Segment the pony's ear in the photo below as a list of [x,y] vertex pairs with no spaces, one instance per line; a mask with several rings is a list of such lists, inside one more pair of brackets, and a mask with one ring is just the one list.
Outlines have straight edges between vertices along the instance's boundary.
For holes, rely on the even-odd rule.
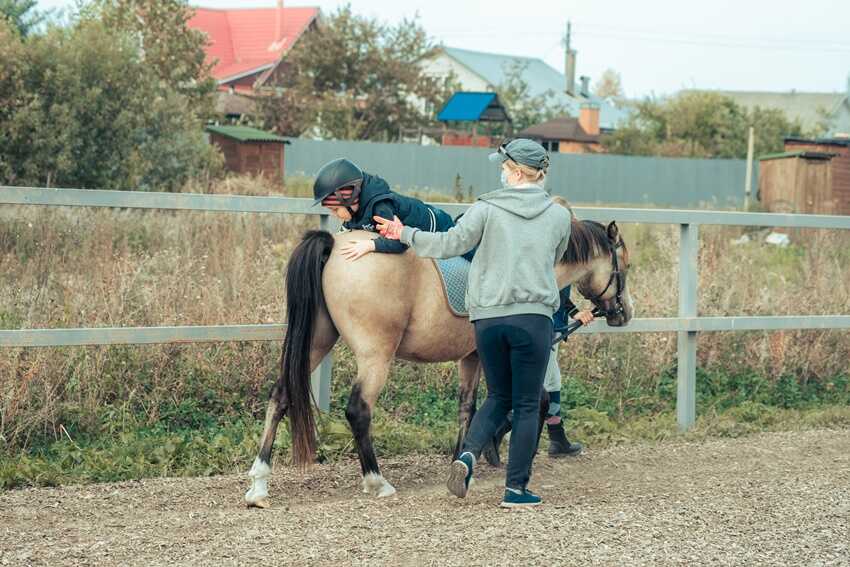
[[617,226],[615,221],[612,221],[607,227],[607,234],[609,239],[613,242],[617,242],[619,237],[619,229]]

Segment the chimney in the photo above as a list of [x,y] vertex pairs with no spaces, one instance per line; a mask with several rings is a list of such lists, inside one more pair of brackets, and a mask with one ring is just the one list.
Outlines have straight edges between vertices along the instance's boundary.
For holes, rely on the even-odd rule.
[[580,108],[579,120],[579,124],[586,134],[591,135],[600,135],[599,117],[600,111],[599,106],[593,103],[583,103]]
[[273,39],[273,45],[277,46],[281,44],[282,28],[283,2],[283,0],[277,0],[276,21],[275,35]]
[[581,86],[580,95],[585,98],[589,98],[590,94],[589,86],[590,78],[589,76],[581,76],[580,78]]
[[577,52],[570,47],[571,29],[571,22],[568,21],[567,25],[566,38],[565,74],[566,80],[566,93],[571,96],[575,96],[575,81],[576,59]]

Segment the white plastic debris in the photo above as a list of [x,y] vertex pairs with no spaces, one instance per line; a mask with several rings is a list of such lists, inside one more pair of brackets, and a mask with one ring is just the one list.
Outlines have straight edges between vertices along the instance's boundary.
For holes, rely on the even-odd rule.
[[748,234],[744,234],[739,237],[739,238],[731,240],[731,244],[734,245],[742,245],[750,242],[751,240],[750,236]]
[[766,243],[778,246],[784,248],[790,244],[790,240],[787,234],[772,232],[764,239]]

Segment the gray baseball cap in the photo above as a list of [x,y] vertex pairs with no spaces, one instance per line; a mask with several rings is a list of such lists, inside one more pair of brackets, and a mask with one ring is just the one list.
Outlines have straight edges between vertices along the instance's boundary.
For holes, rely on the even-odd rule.
[[492,162],[501,163],[509,159],[517,163],[537,169],[544,169],[548,167],[549,163],[549,156],[547,151],[538,143],[529,139],[519,138],[499,146],[498,151],[490,154],[488,159]]

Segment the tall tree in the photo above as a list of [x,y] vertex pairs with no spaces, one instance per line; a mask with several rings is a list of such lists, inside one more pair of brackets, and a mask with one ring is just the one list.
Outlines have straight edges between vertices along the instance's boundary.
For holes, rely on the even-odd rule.
[[430,123],[433,112],[450,94],[447,81],[425,75],[418,62],[433,52],[434,47],[424,30],[415,20],[406,20],[394,26],[384,25],[376,20],[353,14],[350,6],[345,6],[323,20],[317,29],[305,34],[286,57],[277,74],[277,85],[266,89],[258,99],[258,105],[267,127],[285,135],[299,135],[306,131],[324,138],[387,140],[396,139],[401,128],[415,128]]
[[38,3],[37,0],[0,0],[0,20],[4,17],[11,23],[11,26],[17,29],[21,36],[26,37],[39,25],[46,20],[47,14],[36,9]]
[[208,115],[212,109],[216,84],[210,73],[213,66],[205,61],[205,47],[209,40],[205,33],[188,27],[187,23],[194,12],[186,0],[96,0],[95,9],[97,16],[107,27],[125,32],[138,39],[141,57],[145,64],[153,70],[160,81],[160,87],[165,91],[178,93],[187,97],[200,115]]
[[608,98],[619,102],[625,98],[625,94],[622,85],[621,75],[613,69],[609,68],[603,72],[595,83],[593,90],[596,95],[603,98]]
[[82,15],[71,27],[55,27],[24,41],[7,27],[0,29],[0,80],[0,152],[0,183],[112,189],[174,190],[189,178],[217,170],[219,156],[204,140],[202,128],[190,97],[168,87],[144,57],[137,36],[89,15]]
[[569,109],[562,103],[558,101],[556,91],[549,90],[537,95],[533,95],[527,82],[523,76],[529,64],[521,60],[513,60],[504,70],[504,82],[495,88],[500,100],[505,107],[512,120],[513,131],[520,131],[526,128],[553,118],[569,114]]

